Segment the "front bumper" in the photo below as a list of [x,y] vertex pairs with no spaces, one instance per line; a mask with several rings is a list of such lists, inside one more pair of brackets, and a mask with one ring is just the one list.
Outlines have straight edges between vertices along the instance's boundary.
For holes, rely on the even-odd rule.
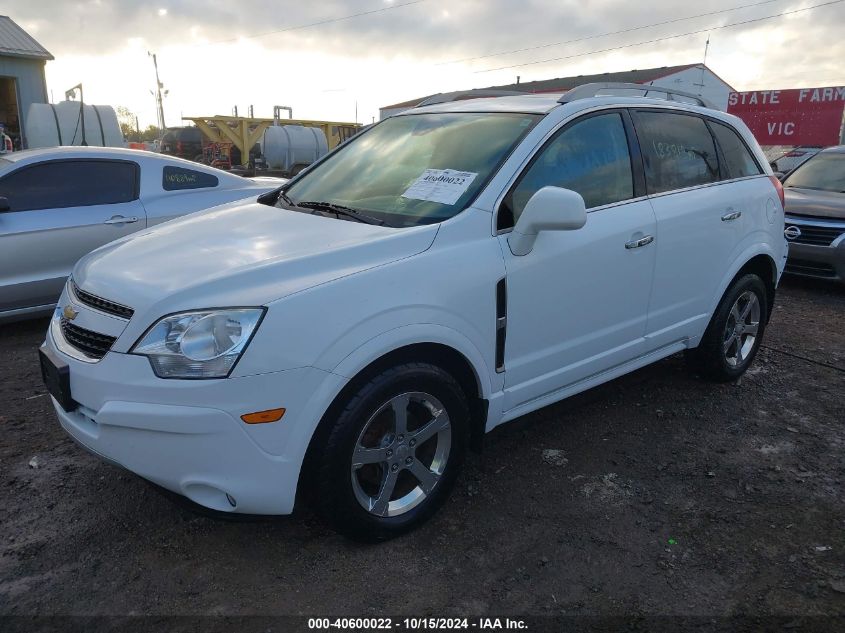
[[[827,279],[845,283],[845,221],[787,215],[785,219],[787,230],[791,227],[797,227],[801,232],[801,236],[789,241],[789,253],[785,272],[796,275]],[[830,236],[830,241],[824,236]]]
[[[61,425],[74,439],[95,454],[208,508],[223,511],[253,514],[289,514],[293,509],[300,468],[312,434],[328,403],[346,379],[311,367],[236,378],[213,380],[166,380],[155,377],[145,357],[109,352],[99,362],[91,363],[75,359],[60,351],[50,331],[44,345],[69,364],[71,396],[80,405],[69,413],[52,399]],[[247,425],[239,417],[245,413],[285,407],[285,416],[276,423]]]

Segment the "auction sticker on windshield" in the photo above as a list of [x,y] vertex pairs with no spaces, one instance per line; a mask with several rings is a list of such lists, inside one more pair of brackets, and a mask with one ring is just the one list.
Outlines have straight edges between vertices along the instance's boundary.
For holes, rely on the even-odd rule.
[[473,172],[466,172],[447,169],[426,169],[423,174],[401,195],[405,198],[436,202],[452,206],[466,191],[478,174]]

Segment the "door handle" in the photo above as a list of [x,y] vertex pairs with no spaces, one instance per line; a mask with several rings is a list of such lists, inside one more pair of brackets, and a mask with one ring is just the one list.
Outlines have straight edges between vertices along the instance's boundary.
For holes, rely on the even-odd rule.
[[721,216],[721,221],[730,221],[738,219],[742,215],[742,211],[729,211],[729,212]]
[[639,239],[630,241],[625,243],[625,249],[633,249],[645,246],[653,242],[654,238],[652,235],[647,235]]
[[134,216],[130,217],[118,216],[114,216],[109,219],[104,221],[103,224],[112,225],[125,224],[138,222],[139,218]]

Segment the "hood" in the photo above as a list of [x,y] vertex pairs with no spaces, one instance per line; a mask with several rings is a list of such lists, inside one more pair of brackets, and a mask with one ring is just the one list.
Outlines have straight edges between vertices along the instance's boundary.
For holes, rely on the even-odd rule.
[[792,215],[802,215],[845,220],[845,193],[841,193],[793,187],[785,187],[785,213]]
[[429,248],[437,232],[437,225],[399,229],[371,225],[277,208],[257,203],[227,205],[184,217],[129,236],[94,251],[78,262],[73,273],[74,280],[84,291],[133,308],[138,316],[149,312],[147,321],[176,311],[213,307],[262,305],[295,292],[373,267],[415,255]]

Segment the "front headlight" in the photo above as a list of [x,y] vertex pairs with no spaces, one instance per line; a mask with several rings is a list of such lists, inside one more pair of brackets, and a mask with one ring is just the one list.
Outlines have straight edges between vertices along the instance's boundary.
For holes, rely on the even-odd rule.
[[264,308],[237,308],[186,312],[162,318],[151,328],[132,349],[130,353],[147,357],[156,375],[162,378],[222,378],[227,376],[243,352],[264,314]]

